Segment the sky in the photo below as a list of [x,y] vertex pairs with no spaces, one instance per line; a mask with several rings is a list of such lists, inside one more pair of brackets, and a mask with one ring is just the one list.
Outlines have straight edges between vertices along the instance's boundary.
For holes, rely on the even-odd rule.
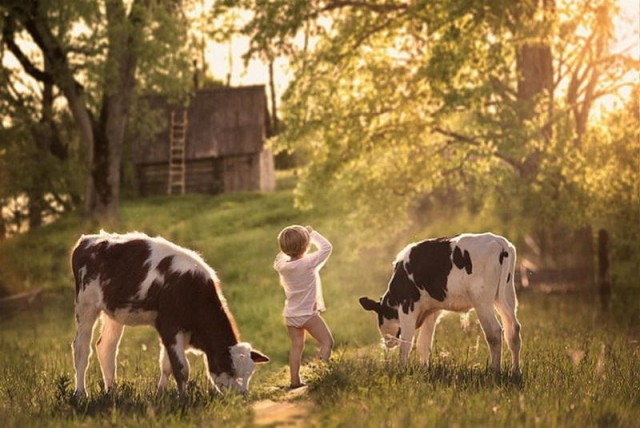
[[[234,36],[232,40],[231,47],[227,44],[220,44],[209,42],[206,57],[209,67],[209,71],[215,78],[226,82],[229,71],[231,67],[231,73],[230,86],[236,86],[260,84],[268,85],[269,81],[268,65],[260,60],[254,59],[250,60],[245,68],[245,60],[241,58],[249,50],[249,38],[245,36]],[[284,92],[291,77],[291,74],[287,66],[288,62],[283,58],[278,58],[274,63],[274,71],[276,86],[276,91],[279,96]]]

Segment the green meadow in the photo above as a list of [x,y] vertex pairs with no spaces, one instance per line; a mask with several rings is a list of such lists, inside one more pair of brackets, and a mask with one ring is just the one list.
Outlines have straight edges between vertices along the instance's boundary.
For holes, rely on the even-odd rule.
[[[523,326],[522,377],[495,376],[487,371],[488,352],[474,313],[466,320],[455,313],[445,316],[437,328],[430,368],[423,368],[415,362],[400,370],[396,353],[382,350],[374,317],[360,308],[357,298],[364,295],[376,298],[385,290],[394,254],[408,241],[406,237],[395,237],[363,246],[325,206],[304,213],[293,208],[293,193],[287,184],[272,194],[246,193],[217,196],[156,197],[122,202],[120,232],[136,230],[164,237],[198,252],[220,274],[224,294],[243,338],[271,357],[271,362],[257,368],[248,397],[231,394],[221,397],[210,390],[200,357],[190,356],[192,367],[188,398],[178,398],[174,392],[156,398],[159,343],[153,328],[127,328],[119,350],[117,387],[113,394],[104,394],[95,354],[91,359],[88,377],[89,400],[73,400],[73,368],[70,344],[74,336],[73,301],[74,288],[68,258],[78,235],[99,230],[73,214],[43,228],[0,243],[0,290],[6,294],[38,289],[43,291],[32,304],[0,308],[0,425],[8,427],[47,426],[253,426],[259,423],[257,402],[288,402],[305,410],[293,417],[273,415],[271,426],[342,427],[356,422],[366,427],[444,426],[637,427],[640,419],[640,284],[618,280],[609,307],[602,309],[595,293],[588,285],[571,292],[557,293],[529,289],[519,290],[519,318]],[[331,240],[335,251],[322,273],[327,310],[325,317],[336,339],[336,350],[329,365],[314,363],[315,343],[308,340],[303,375],[310,388],[293,398],[286,392],[288,339],[281,315],[284,296],[271,265],[277,250],[276,235],[281,228],[292,223],[311,224]],[[413,239],[491,228],[491,223],[468,225],[442,220],[409,238]],[[505,374],[511,357],[506,349],[503,354]]]

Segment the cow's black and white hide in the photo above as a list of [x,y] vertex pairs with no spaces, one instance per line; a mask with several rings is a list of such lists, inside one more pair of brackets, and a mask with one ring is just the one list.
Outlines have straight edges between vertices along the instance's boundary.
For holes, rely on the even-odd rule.
[[157,392],[165,391],[169,374],[174,374],[180,393],[184,393],[189,374],[189,364],[185,354],[186,349],[204,353],[210,379],[216,389],[233,389],[246,394],[256,363],[268,362],[267,357],[252,349],[250,344],[240,342],[235,323],[220,289],[217,274],[195,252],[180,247],[160,237],[152,238],[142,233],[112,234],[103,232],[95,235],[82,235],[72,253],[72,268],[75,280],[75,312],[77,331],[72,345],[76,375],[75,395],[85,396],[85,381],[91,350],[92,332],[97,319],[102,313],[102,329],[96,348],[106,390],[111,389],[116,373],[116,357],[124,326],[151,325],[158,331],[161,341],[160,363],[161,371]]
[[520,326],[516,316],[517,302],[514,284],[514,272],[516,260],[516,249],[506,238],[489,233],[479,234],[464,234],[451,238],[431,239],[409,245],[399,252],[394,263],[394,271],[385,294],[378,302],[363,296],[359,302],[365,310],[377,312],[380,331],[386,346],[390,348],[400,344],[400,364],[406,364],[413,342],[414,333],[419,332],[416,346],[421,362],[427,365],[438,318],[443,311],[465,312],[475,308],[491,354],[491,368],[499,372],[501,364],[501,338],[502,328],[495,315],[494,308],[499,314],[504,326],[504,336],[512,355],[512,369],[514,373],[519,373],[519,354],[521,345]]

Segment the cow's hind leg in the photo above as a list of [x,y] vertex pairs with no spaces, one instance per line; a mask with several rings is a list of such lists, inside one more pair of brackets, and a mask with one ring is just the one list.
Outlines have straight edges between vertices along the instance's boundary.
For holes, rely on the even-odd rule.
[[101,334],[96,344],[97,357],[100,365],[104,382],[105,391],[111,390],[116,374],[116,361],[118,348],[124,329],[123,325],[103,314],[102,319],[102,327]]
[[502,302],[498,301],[496,304],[496,308],[502,321],[504,328],[504,337],[512,355],[512,373],[516,375],[520,373],[519,363],[519,359],[521,344],[521,336],[520,334],[521,326],[516,317],[515,309],[514,305],[506,305]]
[[437,311],[426,316],[419,330],[420,330],[417,340],[417,350],[421,363],[427,367],[429,364],[429,359],[432,346],[435,329],[441,311]]
[[502,327],[496,318],[494,313],[493,304],[476,305],[476,312],[485,336],[491,355],[491,367],[494,372],[499,372],[501,365],[502,332]]
[[100,310],[91,305],[85,304],[77,304],[75,312],[77,327],[76,334],[72,345],[74,361],[75,375],[75,388],[74,395],[83,397],[86,396],[85,383],[87,370],[91,353],[91,343],[94,324],[98,317]]

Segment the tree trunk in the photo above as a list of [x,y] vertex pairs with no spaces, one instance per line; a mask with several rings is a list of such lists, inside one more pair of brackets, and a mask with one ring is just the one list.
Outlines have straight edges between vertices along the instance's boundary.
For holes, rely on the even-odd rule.
[[[532,103],[535,102],[537,97],[542,94],[550,94],[552,90],[553,78],[552,56],[550,46],[542,43],[526,43],[519,48],[517,59],[518,74],[519,78],[517,89],[517,94],[520,101]],[[529,105],[530,109],[526,109],[524,114],[528,119],[534,114],[533,105]]]
[[43,222],[43,214],[47,206],[45,201],[41,192],[28,194],[28,224],[30,230],[41,226]]
[[137,60],[135,51],[143,24],[143,6],[135,0],[127,17],[124,4],[119,0],[106,1],[109,49],[106,64],[107,81],[98,123],[94,127],[94,142],[92,156],[91,178],[89,184],[93,188],[88,188],[88,211],[104,222],[119,222],[120,179],[120,172],[126,123],[135,87],[135,75]]
[[279,133],[279,122],[277,114],[277,96],[275,88],[274,60],[273,58],[269,58],[269,63],[268,67],[269,71],[269,83],[271,103],[271,116],[272,120],[271,135],[268,135],[268,137],[276,135]]
[[0,203],[0,241],[4,240],[6,237],[6,231],[7,233],[6,227],[6,223],[2,214],[2,212],[3,208],[4,208],[2,203]]
[[[541,130],[541,135],[546,146],[552,138],[551,120],[553,100],[553,68],[551,47],[547,44],[540,41],[527,41],[518,48],[516,63],[518,79],[517,86],[517,95],[520,107],[520,119],[523,123],[533,118],[536,113],[537,104],[546,99],[547,109],[545,116],[547,117],[546,124]],[[540,159],[540,153],[536,150],[528,155],[523,162],[521,171],[525,180],[531,180],[537,175]],[[525,29],[534,20],[534,16],[539,13],[536,7],[536,2],[520,10],[521,16],[518,18],[526,20]],[[555,10],[555,0],[542,0],[543,16]]]
[[[27,191],[28,201],[28,213],[29,229],[33,229],[42,225],[45,213],[50,206],[45,199],[48,186],[43,183],[48,179],[46,171],[47,167],[46,160],[50,154],[54,156],[61,161],[65,161],[68,156],[68,146],[62,143],[55,123],[53,106],[54,102],[53,83],[48,81],[43,83],[42,110],[39,122],[30,122],[30,130],[39,155],[36,160],[36,169],[33,174],[33,182]],[[45,59],[45,72],[51,72],[51,64]]]
[[[119,218],[120,174],[126,122],[130,103],[129,97],[118,94],[104,97],[103,111],[95,131],[95,140],[90,182],[94,188],[88,190],[95,195],[92,199],[93,205],[88,208],[98,219],[107,222],[117,222]],[[132,91],[134,84],[130,84]]]
[[[593,245],[592,230],[588,227],[573,231],[571,227],[561,220],[551,225],[542,225],[534,226],[534,237],[540,247],[539,270],[537,277],[542,280],[593,281]],[[527,41],[518,48],[516,65],[518,72],[517,94],[520,106],[520,119],[524,122],[533,118],[539,108],[541,101],[546,107],[544,124],[540,131],[541,142],[547,147],[553,137],[552,125],[553,87],[553,73],[552,50],[542,37],[540,41]],[[542,0],[542,2],[523,3],[519,11],[519,19],[524,19],[524,29],[538,16],[546,16],[555,12],[555,0]],[[522,165],[522,178],[526,181],[534,181],[538,173],[541,159],[541,151],[536,150],[528,154]],[[540,6],[543,10],[537,10]]]

